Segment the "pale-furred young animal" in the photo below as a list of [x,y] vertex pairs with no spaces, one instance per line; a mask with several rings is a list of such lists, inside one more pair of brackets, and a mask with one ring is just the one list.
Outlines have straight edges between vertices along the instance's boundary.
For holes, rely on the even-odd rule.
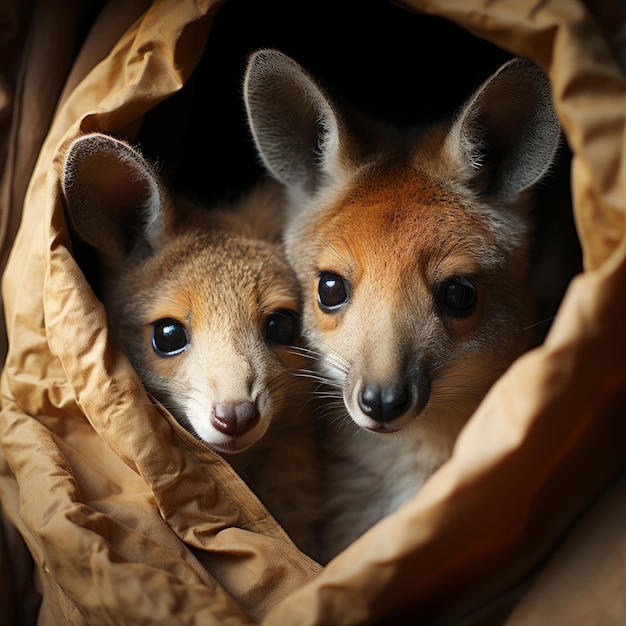
[[113,336],[124,349],[148,392],[189,432],[228,460],[305,553],[314,554],[312,525],[317,509],[313,422],[306,407],[310,383],[292,372],[303,363],[291,346],[299,343],[299,293],[297,281],[278,244],[282,221],[282,190],[274,183],[259,186],[232,206],[202,207],[167,190],[154,167],[131,145],[102,134],[89,134],[71,141],[64,160],[63,191],[69,217],[78,236],[97,251],[102,284],[100,293]]
[[453,119],[418,131],[384,128],[340,107],[307,71],[282,52],[265,49],[251,54],[244,81],[244,95],[252,137],[268,173],[285,187],[289,214],[284,241],[288,261],[296,272],[303,291],[303,333],[317,362],[317,377],[331,397],[324,416],[325,525],[322,532],[323,560],[328,560],[385,515],[414,495],[428,478],[450,456],[457,435],[493,383],[532,340],[528,260],[531,237],[531,190],[549,171],[560,142],[559,123],[552,106],[550,82],[538,66],[520,58],[507,62],[478,88]]

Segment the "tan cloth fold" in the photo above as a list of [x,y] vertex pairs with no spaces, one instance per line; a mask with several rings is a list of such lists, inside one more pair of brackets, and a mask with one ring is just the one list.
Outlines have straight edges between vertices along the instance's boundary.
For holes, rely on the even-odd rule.
[[[3,513],[23,538],[34,561],[42,600],[40,624],[263,624],[279,626],[317,624],[490,623],[555,624],[555,616],[568,615],[568,625],[626,622],[622,592],[624,540],[623,481],[626,428],[626,233],[626,136],[625,20],[616,5],[608,1],[553,0],[495,3],[484,0],[403,0],[402,6],[439,15],[517,55],[531,57],[548,72],[553,85],[555,105],[572,153],[572,190],[576,223],[584,254],[585,272],[572,282],[545,343],[517,361],[497,383],[463,431],[453,455],[412,501],[376,526],[323,569],[302,554],[226,463],[202,446],[151,403],[126,358],[109,339],[105,313],[74,258],[61,203],[59,180],[62,145],[80,132],[101,131],[134,140],[147,112],[183,88],[201,57],[222,1],[172,2],[108,2],[75,58],[67,57],[43,101],[49,114],[29,139],[0,125],[3,150],[11,136],[17,155],[3,154],[2,199],[2,236],[11,239],[9,222],[22,210],[22,222],[2,280],[9,350],[1,381],[0,444],[0,501]],[[6,555],[8,533],[1,533],[0,556]]]

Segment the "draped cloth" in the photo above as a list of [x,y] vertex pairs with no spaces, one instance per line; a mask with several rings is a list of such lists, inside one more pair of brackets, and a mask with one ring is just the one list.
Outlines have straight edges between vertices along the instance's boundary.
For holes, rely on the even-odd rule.
[[[105,312],[77,259],[64,214],[60,191],[62,146],[75,135],[96,130],[133,140],[141,136],[148,114],[183,92],[211,39],[213,24],[229,1],[105,1],[98,12],[83,2],[14,2],[0,4],[0,230],[3,302],[8,344],[1,380],[0,443],[0,608],[10,624],[24,613],[43,624],[262,624],[279,626],[317,624],[593,624],[626,622],[626,480],[624,474],[626,430],[626,77],[626,23],[617,4],[604,0],[515,0],[503,3],[474,0],[402,0],[397,7],[439,16],[511,54],[530,58],[546,71],[552,83],[555,107],[571,154],[571,193],[574,219],[583,254],[583,271],[570,282],[546,341],[517,360],[497,382],[462,431],[452,456],[411,501],[367,532],[323,569],[300,551],[226,462],[197,442],[148,398],[129,362],[109,336]],[[424,59],[404,59],[418,71]]]

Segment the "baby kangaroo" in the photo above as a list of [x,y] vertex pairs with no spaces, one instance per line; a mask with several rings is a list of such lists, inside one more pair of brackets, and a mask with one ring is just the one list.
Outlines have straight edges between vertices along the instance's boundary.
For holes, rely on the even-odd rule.
[[555,157],[560,135],[547,77],[531,62],[511,59],[481,85],[452,120],[418,131],[385,128],[340,108],[305,69],[283,53],[265,49],[250,56],[243,90],[250,128],[261,159],[272,177],[285,186],[289,214],[284,241],[287,257],[303,289],[303,334],[318,360],[318,379],[334,392],[334,406],[341,399],[342,410],[324,419],[325,525],[322,534],[323,561],[328,560],[385,515],[406,501],[450,455],[456,436],[492,384],[529,343],[531,318],[527,269],[530,234],[530,189],[546,174]]
[[98,252],[102,283],[101,295],[114,338],[122,345],[148,392],[168,409],[182,426],[228,460],[301,548],[310,554],[314,551],[312,521],[317,509],[315,462],[311,422],[303,409],[309,389],[306,381],[292,373],[301,361],[289,346],[299,341],[299,294],[297,281],[277,245],[281,224],[281,189],[274,183],[259,187],[235,206],[208,209],[167,191],[152,166],[132,146],[104,134],[90,134],[74,140],[68,147],[63,168],[63,191],[66,207],[77,235]]

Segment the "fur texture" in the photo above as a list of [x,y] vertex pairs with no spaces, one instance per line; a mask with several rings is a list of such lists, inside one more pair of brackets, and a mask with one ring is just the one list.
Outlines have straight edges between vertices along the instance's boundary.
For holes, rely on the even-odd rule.
[[313,520],[316,514],[317,477],[311,419],[306,407],[310,383],[292,373],[302,362],[290,346],[298,341],[299,294],[296,278],[283,257],[278,241],[281,225],[282,192],[277,185],[269,183],[254,190],[236,206],[209,209],[168,193],[152,166],[134,148],[109,136],[94,134],[78,138],[69,145],[64,163],[63,190],[67,209],[77,234],[98,251],[102,278],[102,295],[113,335],[124,348],[147,390],[190,432],[227,459],[303,550],[314,556]]
[[527,280],[530,188],[548,172],[559,143],[559,125],[552,107],[549,81],[537,67],[521,59],[512,60],[481,85],[453,120],[418,131],[384,128],[341,109],[309,74],[292,59],[277,50],[259,50],[251,56],[244,81],[244,95],[251,132],[266,170],[286,188],[289,219],[284,240],[286,252],[303,290],[303,331],[317,362],[315,375],[328,402],[321,419],[325,497],[322,560],[326,562],[382,517],[409,499],[450,455],[458,433],[494,381],[530,343],[530,315]]

